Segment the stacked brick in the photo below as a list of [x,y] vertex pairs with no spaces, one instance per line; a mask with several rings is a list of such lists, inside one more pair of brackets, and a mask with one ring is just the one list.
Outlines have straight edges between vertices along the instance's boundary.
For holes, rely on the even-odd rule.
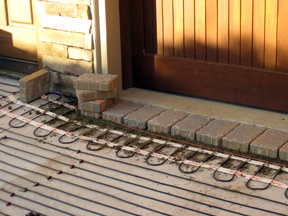
[[39,17],[39,52],[42,57],[43,66],[51,71],[50,74],[51,90],[61,91],[65,95],[75,95],[74,83],[77,76],[86,73],[91,73],[93,69],[92,59],[93,61],[92,29],[91,0],[36,0],[36,10]]
[[87,73],[78,77],[75,82],[76,95],[78,99],[78,107],[82,115],[95,118],[99,118],[99,114],[101,115],[103,111],[109,108],[118,102],[119,97],[118,82],[118,78],[116,75],[104,74],[97,74]]

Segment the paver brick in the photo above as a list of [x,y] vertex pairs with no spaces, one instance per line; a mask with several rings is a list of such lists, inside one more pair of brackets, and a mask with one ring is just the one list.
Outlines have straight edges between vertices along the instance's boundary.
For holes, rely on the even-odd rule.
[[68,50],[69,58],[72,59],[80,60],[91,61],[92,59],[92,50],[87,50],[79,48],[71,47],[69,47]]
[[92,112],[102,112],[107,109],[119,101],[116,99],[100,99],[98,100],[91,101],[87,102],[84,102],[78,101],[78,107],[80,110]]
[[98,115],[97,114],[103,115],[102,114],[101,112],[93,112],[85,111],[81,110],[81,115],[88,117],[99,119],[101,117]]
[[288,142],[282,146],[279,151],[279,157],[281,160],[288,161]]
[[82,90],[76,90],[76,94],[78,99],[79,100],[83,102],[86,102],[98,99],[113,98],[117,98],[119,97],[119,93],[118,89],[113,89],[115,90],[107,91],[100,91]]
[[288,133],[286,132],[271,129],[267,130],[250,144],[250,152],[260,155],[272,158],[277,158],[278,156],[279,149],[288,141]]
[[24,77],[19,81],[20,93],[20,99],[21,101],[26,103],[30,102],[35,99],[36,99],[50,91],[49,80],[49,71],[43,69]]
[[144,105],[128,101],[124,101],[120,103],[119,103],[116,105],[103,112],[103,116],[107,118],[111,119],[120,123],[124,123],[124,117],[130,113],[134,111],[143,106]]
[[171,131],[171,127],[175,124],[183,119],[189,114],[181,111],[167,110],[154,118],[148,121],[147,126],[148,124],[148,130],[149,130],[153,132],[168,133]]
[[83,90],[110,91],[116,88],[117,88],[118,82],[118,77],[117,75],[105,74],[97,74],[87,73],[78,77],[75,84],[75,88],[79,90]]
[[239,123],[226,120],[222,120],[219,119],[212,121],[207,125],[201,129],[197,132],[196,133],[196,138],[197,140],[211,145],[218,146],[220,145],[223,137],[231,131],[237,126],[239,125]]
[[147,121],[148,121],[161,113],[165,111],[165,110],[166,109],[162,108],[148,105],[143,107],[142,107],[124,117],[124,124],[128,125],[128,126],[137,128],[142,130],[147,128]]
[[196,132],[213,120],[213,119],[208,117],[194,114],[191,114],[184,119],[173,126],[172,125],[171,134],[174,136],[180,136],[191,139],[191,140],[195,140]]
[[68,74],[67,73],[75,75],[79,75],[92,72],[92,62],[83,61],[79,60],[69,59],[64,59],[56,58],[51,56],[45,55],[42,56],[43,65],[45,68],[49,68],[55,71]]
[[248,152],[249,150],[250,143],[263,133],[266,129],[262,127],[258,127],[253,125],[241,124],[232,131],[225,136],[222,141],[222,146],[231,149],[236,150],[242,152]]
[[50,42],[54,43],[67,45],[81,47],[83,48],[84,46],[84,38],[83,33],[70,32],[64,31],[53,30],[47,29],[40,29],[39,35],[40,41],[46,42]]

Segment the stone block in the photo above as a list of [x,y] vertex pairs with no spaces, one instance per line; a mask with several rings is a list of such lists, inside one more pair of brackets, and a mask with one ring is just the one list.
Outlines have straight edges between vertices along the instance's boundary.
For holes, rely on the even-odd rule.
[[81,102],[85,102],[92,101],[98,99],[115,98],[119,98],[119,93],[118,89],[116,89],[109,91],[100,91],[82,90],[77,90],[76,88],[76,93],[78,100],[83,101]]
[[68,50],[69,57],[70,59],[83,60],[88,61],[92,61],[92,51],[90,50],[80,49],[82,48],[69,47]]
[[288,143],[285,144],[280,148],[279,153],[279,157],[281,160],[288,161]]
[[103,116],[107,118],[114,120],[112,121],[118,121],[116,122],[123,123],[124,121],[124,117],[130,113],[138,109],[144,105],[128,101],[124,101],[120,103],[119,103],[116,105],[103,112]]
[[78,47],[84,48],[84,35],[81,33],[71,32],[55,30],[47,29],[45,29],[41,28],[39,32],[39,37],[40,41],[47,42],[55,43],[60,44]]
[[265,128],[254,126],[253,125],[241,124],[225,136],[222,140],[222,146],[231,149],[242,152],[248,152],[249,150],[250,143],[263,133],[265,130]]
[[77,16],[78,18],[91,20],[92,18],[91,9],[89,5],[78,4],[77,7]]
[[20,100],[23,102],[27,103],[32,101],[49,92],[50,88],[49,81],[49,71],[44,69],[43,69],[26,76],[19,81],[20,93]]
[[101,111],[100,113],[94,112],[85,111],[81,110],[81,115],[92,118],[100,119],[101,117],[98,115],[96,114],[98,114],[102,115]]
[[37,13],[41,15],[42,14],[57,16],[68,17],[76,17],[77,15],[77,5],[73,3],[54,2],[50,2],[38,1],[36,3],[36,7]]
[[51,56],[43,55],[42,57],[43,67],[52,69],[53,70],[62,73],[73,75],[79,75],[92,72],[92,62],[82,61],[81,60],[65,59],[55,58]]
[[91,5],[91,0],[51,0],[54,2],[67,3],[82,4],[87,5]]
[[261,135],[253,141],[250,145],[250,152],[260,155],[272,158],[278,158],[279,149],[288,141],[288,132],[279,131],[271,129],[268,129]]
[[40,54],[43,55],[47,55],[52,56],[56,58],[62,58],[66,59],[68,56],[67,46],[53,43],[40,42],[39,49]]
[[61,93],[66,96],[72,96],[76,97],[76,91],[74,87],[75,83],[75,81],[77,77],[75,76],[60,74],[60,79]]
[[183,119],[188,116],[188,113],[182,112],[180,111],[168,110],[164,112],[152,119],[147,122],[148,130],[153,132],[160,133],[168,133],[171,131],[171,127],[175,124]]
[[220,146],[221,142],[222,142],[222,138],[235,128],[235,127],[239,125],[239,123],[226,120],[222,120],[219,119],[211,121],[208,125],[207,125],[202,128],[197,132],[196,133],[196,137],[197,141],[216,146]]
[[92,38],[92,34],[85,34],[84,37],[84,49],[92,50],[93,48]]
[[60,74],[58,72],[50,71],[49,73],[50,79],[50,83],[56,84],[60,84]]
[[147,128],[147,122],[160,114],[165,111],[165,109],[158,107],[147,105],[148,106],[141,107],[135,111],[130,113],[124,117],[124,124],[128,125],[128,126],[144,130],[145,129]]
[[213,120],[212,118],[207,117],[199,115],[193,114],[191,114],[184,119],[174,125],[171,129],[171,134],[174,136],[179,136],[187,138],[193,140],[195,140],[196,132]]
[[117,75],[105,74],[97,74],[87,73],[82,75],[77,78],[75,88],[79,90],[84,90],[103,91],[110,91],[118,87],[118,77]]
[[87,20],[75,18],[58,16],[42,15],[40,15],[39,18],[39,23],[41,27],[59,30],[66,31],[76,32],[83,33],[90,33],[91,31],[92,26],[92,22],[91,20]]
[[78,101],[78,108],[83,111],[94,112],[102,112],[109,108],[113,105],[117,103],[118,101],[118,99],[114,98],[116,99],[99,99],[92,101],[86,102]]

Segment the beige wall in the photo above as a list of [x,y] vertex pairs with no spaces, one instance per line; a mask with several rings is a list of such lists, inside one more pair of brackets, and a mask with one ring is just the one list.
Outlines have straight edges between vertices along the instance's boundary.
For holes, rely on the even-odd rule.
[[119,89],[122,89],[121,47],[120,32],[119,0],[36,0],[36,12],[39,17],[39,31],[40,47],[39,52],[42,56],[43,66],[51,70],[52,90],[58,90],[65,94],[75,95],[75,91],[73,83],[76,77],[84,73],[92,73],[115,74],[119,76]]

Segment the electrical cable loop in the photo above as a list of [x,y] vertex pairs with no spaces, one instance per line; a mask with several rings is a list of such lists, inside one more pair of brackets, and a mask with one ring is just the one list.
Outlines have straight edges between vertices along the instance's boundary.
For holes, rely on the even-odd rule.
[[104,145],[104,142],[102,146],[100,145],[100,147],[96,148],[93,147],[92,149],[90,146],[97,146],[100,144],[98,143],[97,143],[93,141],[88,141],[90,142],[86,145],[86,149],[89,151],[99,151],[106,147],[107,146],[106,141]]
[[49,132],[43,135],[42,133],[41,135],[36,133],[38,132],[37,131],[40,129],[44,131],[45,131],[47,130],[40,128],[42,127],[38,127],[33,131],[33,135],[36,137],[38,137],[42,138],[48,136],[53,133],[52,129],[51,131],[47,131]]
[[[269,183],[266,183],[266,186],[262,187],[253,187],[249,184],[253,181],[256,181],[252,179],[254,178],[253,177],[249,178],[245,185],[246,185],[247,188],[251,190],[265,190],[269,188],[271,184],[271,183],[282,170],[283,169],[279,169],[275,174]],[[265,167],[264,163],[259,170],[258,168],[258,170],[254,176],[255,176],[262,171]]]
[[[244,162],[240,164],[240,165],[233,174],[224,173],[226,174],[224,175],[228,175],[232,176],[228,179],[221,179],[218,177],[217,176],[218,171],[220,173],[218,169],[217,169],[214,171],[212,177],[213,175],[213,177],[216,181],[225,182],[231,182],[234,178],[236,175],[237,171],[239,171],[247,162],[248,161],[244,161]],[[230,159],[230,157],[229,157],[219,166],[221,167],[225,165]]]
[[[77,137],[70,141],[63,141],[61,140],[65,137],[72,138],[70,137],[65,134],[64,134],[62,135],[58,138],[58,142],[62,144],[71,144],[77,141],[78,139],[79,141],[79,137]],[[72,137],[72,134],[71,135]]]
[[288,187],[285,192],[285,196],[288,200]]
[[[115,153],[118,158],[126,159],[129,158],[133,157],[137,152],[137,148],[135,151],[129,151],[122,148],[119,148]],[[127,152],[130,152],[130,154],[127,154]],[[121,155],[121,152],[125,152],[123,153]]]
[[[169,157],[172,157],[181,150],[182,150],[182,147],[178,148],[171,154],[170,155],[163,158],[163,157],[158,158],[158,161],[162,161],[158,163],[152,163],[150,159],[150,158],[154,157],[152,152],[150,155],[145,159],[147,160],[145,160],[148,165],[155,166],[159,166],[163,165],[167,160],[168,162]],[[156,154],[169,145],[166,144],[157,149],[157,151],[155,151]]]
[[[212,153],[211,155],[208,155],[201,163],[200,161],[200,165],[198,165],[186,164],[184,160],[181,163],[178,167],[178,170],[182,173],[186,174],[190,174],[194,173],[198,171],[202,165],[204,163],[214,156]],[[188,166],[192,166],[196,167],[196,168],[189,171],[185,171],[183,168],[184,165]],[[197,152],[195,152],[186,159],[186,160],[190,160],[192,158],[198,153],[200,152],[195,151]]]
[[[24,127],[29,124],[29,122],[25,122],[22,124],[18,124],[17,126],[12,124],[13,121],[17,120],[17,118],[12,118],[9,122],[9,126],[13,128],[20,128]],[[48,97],[47,95],[56,94],[58,97],[54,100],[59,100],[62,96],[58,93],[48,93],[44,95]],[[46,114],[42,113],[40,114],[39,114],[35,116],[31,119],[30,119],[31,121],[36,119]],[[21,116],[23,116],[32,111],[32,109],[29,110],[21,114]],[[50,103],[52,102],[50,101],[46,102],[48,103],[43,104],[40,106],[39,107],[45,106]],[[37,98],[30,102],[33,102],[39,99],[41,99],[41,97],[39,98]],[[20,108],[24,106],[20,106],[19,108]]]

